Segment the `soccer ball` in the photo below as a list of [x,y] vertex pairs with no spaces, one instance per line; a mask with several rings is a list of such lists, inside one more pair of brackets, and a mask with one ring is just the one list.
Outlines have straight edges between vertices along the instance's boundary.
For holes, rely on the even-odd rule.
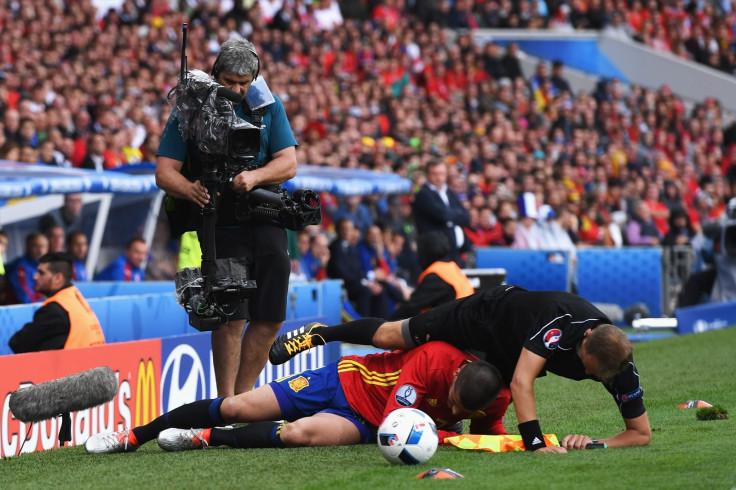
[[436,426],[432,419],[421,410],[409,408],[401,408],[390,413],[382,423],[378,429],[377,437],[379,450],[390,463],[400,465],[411,465],[424,463],[432,457],[438,447],[438,438]]

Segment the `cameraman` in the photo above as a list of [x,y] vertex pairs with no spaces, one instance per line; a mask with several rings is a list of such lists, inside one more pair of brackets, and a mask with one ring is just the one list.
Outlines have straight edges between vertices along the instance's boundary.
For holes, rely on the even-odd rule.
[[[247,261],[250,279],[256,279],[257,290],[228,317],[228,321],[212,332],[211,340],[216,381],[219,396],[229,396],[251,390],[266,362],[270,345],[275,339],[285,317],[290,262],[287,252],[287,237],[284,229],[269,223],[254,221],[239,224],[235,218],[235,196],[261,187],[281,184],[296,175],[296,143],[281,100],[274,95],[274,102],[259,111],[261,118],[260,152],[246,170],[233,177],[228,185],[220,186],[218,199],[216,233],[216,258],[244,257]],[[176,111],[173,111],[163,131],[157,155],[156,182],[169,196],[194,202],[192,213],[197,214],[210,201],[210,195],[200,181],[203,166],[190,142],[184,141]],[[211,73],[218,83],[244,96],[257,76],[260,63],[253,44],[244,39],[229,39],[223,43]],[[235,115],[251,123],[257,119],[244,100],[235,106]],[[250,324],[243,334],[247,320]],[[198,230],[200,242],[204,239]]]

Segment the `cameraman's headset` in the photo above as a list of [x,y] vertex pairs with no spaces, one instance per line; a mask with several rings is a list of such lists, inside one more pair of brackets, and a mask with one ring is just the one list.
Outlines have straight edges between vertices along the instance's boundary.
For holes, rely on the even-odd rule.
[[[255,49],[252,44],[246,48],[256,59],[257,63],[256,69],[253,78],[253,82],[258,78],[260,70],[260,59]],[[217,80],[219,77],[220,71],[218,65],[219,61],[222,51],[220,51],[217,56],[211,71],[211,75]]]

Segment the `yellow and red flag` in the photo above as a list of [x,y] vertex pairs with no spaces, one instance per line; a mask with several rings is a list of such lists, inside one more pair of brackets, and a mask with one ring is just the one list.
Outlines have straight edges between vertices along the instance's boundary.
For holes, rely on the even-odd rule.
[[[481,450],[495,453],[513,451],[524,451],[525,447],[521,435],[480,435],[466,434],[457,436],[445,438],[443,445],[453,445],[461,449],[472,450]],[[559,446],[558,440],[555,434],[545,434],[544,438],[546,446]]]

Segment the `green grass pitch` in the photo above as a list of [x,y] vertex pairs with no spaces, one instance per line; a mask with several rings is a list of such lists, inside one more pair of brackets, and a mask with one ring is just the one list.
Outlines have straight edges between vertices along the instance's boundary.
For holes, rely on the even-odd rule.
[[[717,331],[639,343],[634,348],[653,434],[652,443],[646,447],[571,452],[567,454],[506,453],[494,454],[442,446],[428,463],[414,467],[389,466],[374,445],[324,448],[241,450],[215,448],[204,451],[165,454],[153,441],[132,454],[88,456],[81,446],[0,459],[0,488],[114,488],[129,489],[145,488],[364,489],[395,488],[533,488],[732,489],[736,487],[736,327]],[[561,437],[569,433],[581,433],[600,438],[615,434],[622,429],[622,421],[609,394],[597,383],[588,381],[574,382],[551,375],[536,381],[538,414],[544,431]],[[723,406],[730,414],[727,420],[698,421],[695,409],[676,409],[680,403],[696,398]],[[430,467],[450,468],[466,476],[463,480],[445,481],[415,480],[415,475]],[[516,420],[512,404],[506,418],[507,431],[516,433]]]

